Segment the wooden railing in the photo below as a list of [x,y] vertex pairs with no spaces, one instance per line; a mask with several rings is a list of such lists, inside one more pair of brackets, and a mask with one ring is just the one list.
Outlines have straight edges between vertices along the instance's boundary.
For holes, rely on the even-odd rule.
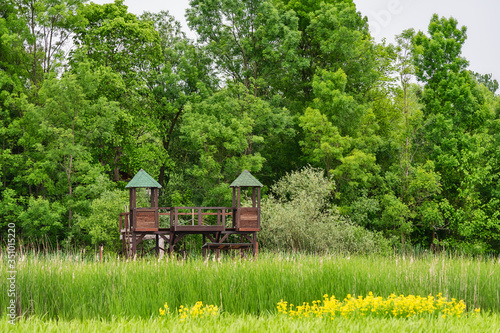
[[[225,229],[226,221],[226,216],[232,216],[232,208],[226,207],[173,207],[170,212],[171,214],[171,229],[176,231],[205,230],[223,231]],[[191,225],[181,225],[179,222],[179,216],[191,216]],[[204,223],[204,216],[217,216],[216,225]],[[202,212],[207,210],[213,212]]]
[[[229,207],[158,207],[158,218],[162,216],[170,216],[170,229],[174,231],[202,231],[206,230],[213,231],[224,231],[226,227],[227,216],[233,216],[233,208]],[[131,231],[130,226],[136,227],[130,222],[130,214],[128,212],[119,214],[119,223],[120,233],[124,230],[127,232]],[[135,208],[134,212],[148,212],[155,208]],[[206,222],[206,216],[216,216],[217,218],[212,220],[212,224]],[[182,223],[182,220],[186,221],[185,217],[191,217],[190,224]]]
[[[126,213],[120,213],[119,216],[119,228],[120,232],[124,231],[122,230],[129,231],[129,212],[124,212]],[[124,228],[122,228],[123,223],[122,220],[124,220]]]

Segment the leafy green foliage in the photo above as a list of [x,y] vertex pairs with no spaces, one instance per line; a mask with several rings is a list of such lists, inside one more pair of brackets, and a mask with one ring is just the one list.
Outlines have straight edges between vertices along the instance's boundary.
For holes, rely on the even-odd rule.
[[269,249],[318,252],[329,252],[333,251],[348,252],[371,253],[377,252],[382,253],[388,250],[387,242],[380,236],[367,230],[362,227],[353,225],[348,218],[340,215],[336,208],[331,206],[330,201],[335,187],[334,182],[323,175],[323,170],[309,167],[300,171],[289,174],[282,178],[271,187],[271,194],[262,204],[262,230],[259,237],[262,245]]
[[459,55],[466,36],[466,27],[458,28],[456,19],[439,18],[434,15],[429,26],[429,37],[419,32],[415,37],[417,51],[415,60],[417,77],[425,83],[423,96],[424,112],[426,119],[426,138],[428,143],[426,148],[430,158],[434,160],[442,181],[443,198],[447,204],[443,206],[443,228],[451,231],[461,238],[470,242],[487,244],[498,237],[496,230],[499,224],[496,218],[491,219],[485,210],[491,205],[492,196],[489,188],[492,184],[491,171],[495,164],[490,158],[489,145],[492,139],[486,129],[487,122],[495,116],[485,102],[485,95],[481,90],[476,81],[466,69],[467,61]]
[[90,206],[91,212],[89,216],[80,218],[78,222],[80,227],[89,233],[92,244],[99,245],[105,245],[106,249],[116,251],[121,248],[120,231],[118,230],[116,222],[117,218],[121,212],[125,211],[125,207],[128,203],[128,191],[115,190],[102,192],[100,196],[92,201]]
[[51,202],[41,197],[35,198],[30,196],[28,203],[27,209],[19,215],[19,221],[21,221],[22,231],[23,237],[29,240],[42,239],[47,237],[54,247],[57,241],[61,238],[64,230],[63,219],[64,207],[58,202]]
[[[455,247],[476,253],[500,250],[500,229],[498,206],[500,202],[500,98],[495,94],[499,83],[491,76],[471,72],[460,51],[468,35],[455,19],[432,16],[427,33],[406,30],[396,37],[396,44],[375,43],[369,33],[367,20],[357,11],[353,0],[251,0],[192,0],[186,16],[190,27],[199,35],[197,41],[191,41],[168,11],[132,15],[122,0],[102,5],[74,0],[8,0],[0,3],[0,204],[2,237],[8,223],[16,223],[22,237],[39,237],[49,232],[52,244],[102,244],[117,249],[117,214],[122,208],[124,184],[142,167],[161,183],[160,206],[197,205],[230,206],[232,194],[227,185],[246,168],[265,185],[263,192],[268,229],[262,232],[264,243],[271,248],[303,249],[320,252],[328,249],[365,252],[371,247],[383,249],[380,233],[397,246],[421,245],[435,249]],[[321,170],[303,169],[308,164]]]

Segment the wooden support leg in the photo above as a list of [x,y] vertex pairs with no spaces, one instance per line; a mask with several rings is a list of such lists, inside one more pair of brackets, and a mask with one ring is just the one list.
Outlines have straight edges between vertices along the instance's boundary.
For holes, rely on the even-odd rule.
[[126,257],[126,250],[125,252],[126,246],[125,248],[126,240],[125,233],[121,233],[122,239],[122,253],[124,253]]
[[253,253],[254,257],[258,255],[258,247],[257,234],[258,233],[254,232],[253,239]]
[[170,235],[169,243],[169,247],[168,252],[169,256],[171,255],[173,251],[173,247],[174,243],[175,233],[172,232]]
[[133,258],[136,254],[136,235],[134,231],[132,234],[132,254],[131,254]]
[[159,236],[160,235],[156,234],[156,248],[155,246],[156,257],[160,256],[159,255]]

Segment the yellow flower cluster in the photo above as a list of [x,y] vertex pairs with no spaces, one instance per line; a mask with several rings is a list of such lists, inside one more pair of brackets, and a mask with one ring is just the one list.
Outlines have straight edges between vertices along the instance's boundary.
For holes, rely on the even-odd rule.
[[[219,307],[212,305],[204,305],[200,300],[192,307],[186,307],[181,305],[178,311],[181,322],[189,318],[202,318],[218,316],[219,314]],[[169,308],[166,302],[163,307],[159,309],[160,317],[170,314]]]
[[[459,317],[465,312],[466,306],[463,300],[458,301],[453,298],[449,301],[439,293],[435,298],[431,295],[424,297],[411,295],[407,296],[402,295],[398,296],[392,294],[385,299],[379,296],[375,297],[371,291],[367,297],[362,296],[354,297],[349,294],[343,301],[338,300],[333,296],[329,297],[325,294],[322,301],[313,301],[311,305],[305,302],[298,307],[281,300],[277,305],[278,312],[287,315],[292,318],[325,317],[329,316],[332,319],[338,316],[348,317],[357,316],[407,317],[426,314],[433,315],[439,315],[444,318],[449,317]],[[481,309],[475,309],[474,314],[478,313]]]

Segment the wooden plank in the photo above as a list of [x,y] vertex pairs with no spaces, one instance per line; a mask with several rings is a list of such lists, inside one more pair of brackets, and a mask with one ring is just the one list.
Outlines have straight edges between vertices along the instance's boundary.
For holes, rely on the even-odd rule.
[[239,231],[251,231],[255,232],[256,231],[260,231],[260,229],[258,228],[239,228]]
[[184,207],[174,207],[175,209],[180,210],[189,210],[194,209],[211,210],[219,210],[217,209],[228,210],[232,208],[230,207],[199,207],[201,206],[186,207],[182,206]]
[[130,215],[129,213],[130,219],[130,223],[132,228],[135,228],[135,220],[133,212],[136,207],[136,189],[134,188],[130,188],[129,191],[129,209]]
[[171,229],[173,231],[198,232],[219,231],[224,231],[224,226],[220,226],[204,225],[200,226],[196,225],[193,226],[189,225],[183,226],[177,225],[179,226],[174,226],[173,230]]
[[139,227],[135,229],[135,231],[140,232],[154,232],[158,230],[158,228],[150,227],[140,227],[139,229]]
[[241,187],[238,187],[237,190],[237,198],[236,215],[236,225],[235,223],[236,228],[239,228],[240,215],[241,201],[240,202],[241,194]]
[[260,204],[261,200],[261,189],[262,188],[258,187],[257,192],[257,200],[258,216],[257,214],[258,222],[258,227],[260,231],[261,222],[260,218],[261,212],[261,208]]
[[[190,216],[193,214],[191,213],[179,213],[176,215],[181,216]],[[208,215],[212,215],[214,216],[219,214],[217,213],[202,213],[201,215],[205,216]],[[232,213],[228,212],[230,213],[221,213],[221,215],[231,215]],[[160,215],[168,215],[168,213],[160,213]]]
[[202,250],[203,248],[212,249],[235,249],[248,248],[253,247],[253,243],[206,243],[202,246]]
[[175,209],[175,227],[179,226],[178,225],[178,211],[177,207],[173,208]]
[[233,210],[236,208],[236,204],[235,206],[236,202],[235,203],[236,199],[236,187],[233,187],[232,200],[232,208]]

